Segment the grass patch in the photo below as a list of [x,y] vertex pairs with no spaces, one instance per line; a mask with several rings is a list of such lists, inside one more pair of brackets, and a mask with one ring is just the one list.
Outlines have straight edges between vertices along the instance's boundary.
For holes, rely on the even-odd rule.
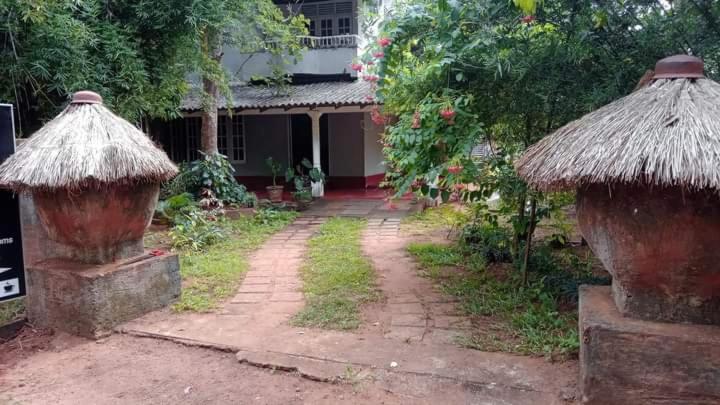
[[454,229],[469,221],[469,216],[465,209],[455,204],[441,204],[440,206],[428,208],[418,213],[413,214],[403,219],[401,224],[404,229],[411,232],[432,231],[443,229]]
[[418,243],[409,245],[408,250],[417,260],[425,276],[437,281],[446,293],[458,298],[462,311],[471,316],[476,326],[473,336],[461,343],[480,350],[497,351],[534,355],[575,355],[579,347],[577,328],[577,313],[575,309],[562,309],[557,298],[544,284],[544,278],[534,277],[526,287],[520,286],[519,275],[510,264],[495,264],[487,267],[481,255],[466,255],[460,246]]
[[185,250],[180,251],[180,269],[183,280],[183,289],[181,299],[172,307],[177,311],[207,312],[217,307],[220,302],[234,294],[248,268],[247,256],[249,252],[257,248],[273,234],[283,228],[294,220],[296,213],[275,211],[269,213],[261,212],[254,217],[244,216],[234,220],[223,221],[221,225],[228,235],[224,240],[207,248],[200,252]]
[[16,299],[0,303],[0,326],[6,325],[15,320],[24,316],[25,308],[24,298]]
[[302,268],[304,291],[307,301],[305,308],[292,320],[296,326],[317,327],[328,329],[345,330],[357,328],[360,324],[360,304],[379,298],[375,286],[373,269],[368,260],[363,256],[360,241],[362,232],[366,225],[364,220],[340,218],[332,218],[320,227],[319,234],[309,241],[309,256]]

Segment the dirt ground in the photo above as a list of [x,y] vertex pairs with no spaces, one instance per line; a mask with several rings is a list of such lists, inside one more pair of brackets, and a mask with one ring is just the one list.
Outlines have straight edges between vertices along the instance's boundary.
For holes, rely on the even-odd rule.
[[[429,280],[420,277],[404,246],[411,240],[447,243],[446,231],[424,231],[413,235],[400,230],[400,219],[390,216],[370,219],[363,240],[363,250],[374,265],[383,299],[362,309],[364,324],[357,332],[343,332],[292,328],[287,321],[303,304],[298,271],[305,245],[312,232],[304,228],[277,234],[251,258],[251,268],[238,295],[212,314],[177,314],[161,310],[119,328],[123,333],[95,342],[71,336],[26,328],[17,339],[0,344],[0,404],[287,404],[486,404],[499,405],[566,404],[575,401],[576,362],[549,364],[543,360],[497,353],[484,353],[458,347],[456,340],[469,332],[470,321],[457,311],[456,304],[442,295]],[[292,369],[287,364],[298,364],[302,374],[257,367],[261,365]],[[341,383],[313,381],[327,376],[340,377]],[[200,343],[216,349],[188,346],[183,343]],[[295,255],[288,255],[288,245],[298,249]],[[273,294],[267,293],[267,285],[273,286]],[[358,212],[369,209],[360,203]],[[353,206],[341,209],[355,213]]]
[[44,347],[28,348],[28,354],[13,365],[0,371],[0,404],[206,404],[210,403],[259,404],[318,404],[357,403],[390,404],[473,403],[473,387],[463,387],[456,383],[426,377],[390,376],[381,380],[367,380],[357,377],[349,383],[333,384],[310,381],[294,374],[260,368],[238,363],[234,354],[182,345],[165,341],[118,335],[96,342],[59,334],[47,340]]

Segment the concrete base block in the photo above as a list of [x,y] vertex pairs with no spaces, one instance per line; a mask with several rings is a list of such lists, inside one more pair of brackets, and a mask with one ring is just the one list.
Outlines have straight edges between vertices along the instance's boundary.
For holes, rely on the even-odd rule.
[[178,255],[173,254],[159,256],[144,255],[118,263],[103,265],[89,265],[66,260],[52,259],[31,264],[26,269],[28,292],[26,305],[29,322],[36,326],[57,329],[85,337],[96,338],[109,334],[115,326],[168,305],[180,296],[181,286]]
[[580,292],[579,318],[581,335],[580,366],[580,386],[583,404],[716,404],[720,403],[720,327],[707,325],[675,324],[646,321],[623,317],[615,307],[610,287],[582,286]]

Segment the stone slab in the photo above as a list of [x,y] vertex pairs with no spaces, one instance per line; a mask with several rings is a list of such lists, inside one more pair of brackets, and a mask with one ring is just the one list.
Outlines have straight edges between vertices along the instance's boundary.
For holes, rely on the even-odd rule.
[[26,268],[28,291],[26,302],[28,320],[36,327],[51,328],[86,337],[95,338],[109,334],[115,326],[166,306],[179,298],[181,290],[181,282],[178,257],[175,253],[161,256],[146,255],[119,263],[103,265],[89,265],[66,260],[53,259],[34,263]]
[[584,286],[580,288],[580,323],[581,339],[580,362],[580,385],[583,403],[596,405],[615,404],[720,404],[720,327],[707,325],[675,324],[646,321],[623,317],[617,309],[613,300],[610,287]]

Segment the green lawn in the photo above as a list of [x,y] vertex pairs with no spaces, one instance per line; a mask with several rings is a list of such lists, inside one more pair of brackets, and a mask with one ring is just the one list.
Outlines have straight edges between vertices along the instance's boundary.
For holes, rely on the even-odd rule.
[[363,256],[361,246],[361,234],[366,224],[364,220],[334,218],[322,225],[317,236],[310,239],[308,259],[302,268],[304,291],[307,301],[305,308],[295,317],[293,323],[298,326],[318,327],[328,329],[344,330],[357,328],[360,324],[360,304],[379,298],[375,285],[375,274],[367,258]]
[[453,229],[465,223],[469,220],[469,216],[466,210],[460,208],[456,205],[452,204],[441,204],[440,206],[428,208],[418,213],[409,216],[403,219],[402,224],[403,229],[412,233],[423,233],[427,231],[433,231],[443,229]]
[[456,245],[445,245],[417,243],[408,247],[409,252],[416,258],[424,275],[439,283],[446,293],[457,298],[463,311],[474,319],[479,326],[474,329],[472,337],[462,342],[467,346],[482,350],[537,355],[573,355],[578,351],[577,314],[572,310],[562,311],[557,305],[555,297],[544,288],[541,279],[521,288],[516,271],[509,265],[498,265],[486,266],[481,258],[467,255]]
[[209,311],[217,307],[220,302],[234,294],[248,268],[247,255],[253,250],[257,248],[273,234],[285,227],[295,219],[297,213],[276,211],[269,213],[262,213],[253,217],[244,217],[234,220],[229,220],[222,225],[228,236],[222,242],[212,245],[202,252],[196,252],[188,250],[180,251],[180,260],[183,289],[181,299],[172,307],[177,311],[191,311],[202,312]]

